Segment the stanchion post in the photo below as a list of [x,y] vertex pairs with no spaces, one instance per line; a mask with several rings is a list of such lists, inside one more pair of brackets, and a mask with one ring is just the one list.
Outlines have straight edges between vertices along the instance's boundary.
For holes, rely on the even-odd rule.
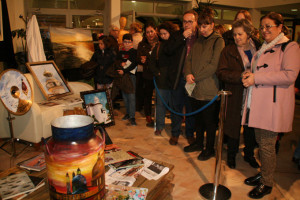
[[231,197],[231,193],[229,189],[228,188],[224,186],[219,184],[220,173],[222,158],[223,135],[223,130],[224,120],[226,112],[226,104],[228,96],[232,93],[229,91],[223,91],[223,90],[218,92],[218,95],[221,96],[220,115],[218,134],[217,142],[216,163],[215,169],[214,184],[210,183],[202,185],[199,190],[200,194],[207,199],[220,200],[225,200],[230,198]]

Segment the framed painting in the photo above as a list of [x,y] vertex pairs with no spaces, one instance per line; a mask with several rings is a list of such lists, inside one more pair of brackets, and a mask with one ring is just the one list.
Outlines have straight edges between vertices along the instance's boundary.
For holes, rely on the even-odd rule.
[[102,90],[95,90],[80,92],[80,96],[84,102],[82,107],[86,109],[88,115],[94,118],[94,124],[97,125],[101,125],[105,127],[114,125],[115,124],[114,120],[112,102],[109,96],[109,94],[108,90]]
[[296,25],[295,27],[295,31],[294,40],[295,41],[299,44],[300,44],[300,25]]
[[26,63],[26,65],[43,94],[47,100],[50,100],[58,98],[64,96],[68,95],[73,94],[73,93],[67,82],[56,65],[54,61],[45,61],[43,62],[38,62]]
[[0,0],[0,12],[1,10],[0,19],[0,41],[3,41],[3,27],[2,12],[2,1]]

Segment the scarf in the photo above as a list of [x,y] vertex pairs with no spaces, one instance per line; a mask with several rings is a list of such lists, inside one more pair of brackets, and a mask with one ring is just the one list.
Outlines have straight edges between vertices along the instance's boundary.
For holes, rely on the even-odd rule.
[[[250,66],[251,60],[249,60],[247,55],[245,54],[244,49],[243,47],[237,47],[237,48],[242,59],[243,65],[245,70],[249,68],[250,68]],[[254,55],[256,51],[256,48],[254,43],[252,39],[250,37],[249,42],[249,50],[250,50],[252,55]]]
[[[257,52],[252,60],[251,67],[252,72],[253,74],[256,70],[258,60],[261,55],[267,50],[271,48],[276,45],[281,38],[284,37],[284,33],[280,33],[272,42],[268,43],[265,40],[262,46],[258,52]],[[247,103],[247,108],[250,109],[252,93],[253,86],[251,86],[249,87]]]

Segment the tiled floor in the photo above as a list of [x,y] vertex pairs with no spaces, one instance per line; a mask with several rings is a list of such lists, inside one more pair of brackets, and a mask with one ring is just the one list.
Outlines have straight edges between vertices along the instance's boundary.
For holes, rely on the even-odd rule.
[[[173,182],[175,186],[172,193],[173,199],[178,200],[186,199],[193,200],[204,199],[198,192],[199,187],[206,183],[213,182],[214,178],[215,162],[215,158],[212,158],[207,161],[198,161],[197,157],[199,153],[185,153],[182,148],[188,144],[184,137],[180,137],[178,145],[174,146],[170,146],[168,142],[170,131],[170,120],[166,118],[166,131],[163,131],[162,136],[154,136],[152,128],[146,127],[145,117],[139,112],[136,113],[136,121],[138,125],[136,127],[126,126],[128,122],[120,120],[123,116],[122,109],[115,111],[119,116],[115,116],[116,125],[108,128],[107,131],[114,143],[118,145],[125,150],[131,150],[138,153],[142,156],[151,159],[159,160],[173,164],[175,167],[173,171],[175,175]],[[294,132],[285,134],[280,143],[281,144],[277,160],[277,167],[275,175],[275,183],[272,193],[264,197],[263,199],[277,200],[281,199],[285,200],[300,199],[300,172],[292,161],[293,152],[297,143],[300,138],[300,104],[299,101],[296,107],[294,126]],[[225,162],[226,158],[226,149],[223,147],[223,159],[221,169],[220,183],[229,188],[232,195],[231,200],[249,199],[246,194],[253,188],[242,183],[244,179],[257,173],[257,170],[250,167],[248,163],[244,162],[241,153],[237,157],[237,167],[233,170],[227,167]],[[18,162],[39,153],[32,147],[28,147],[21,155],[16,158],[11,159],[6,153],[0,150],[0,170],[4,170]],[[18,143],[18,149],[23,145]],[[240,151],[243,146],[241,140]]]

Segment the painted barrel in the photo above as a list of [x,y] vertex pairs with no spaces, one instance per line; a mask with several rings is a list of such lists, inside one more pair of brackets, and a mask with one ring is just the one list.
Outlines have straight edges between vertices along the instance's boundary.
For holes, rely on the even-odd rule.
[[45,146],[45,156],[47,168],[47,173],[50,195],[51,199],[61,199],[66,200],[71,199],[73,200],[78,199],[99,200],[104,199],[105,191],[105,181],[104,146],[105,142],[98,136],[94,133],[93,118],[81,115],[69,115],[54,119],[51,124],[52,136]]

